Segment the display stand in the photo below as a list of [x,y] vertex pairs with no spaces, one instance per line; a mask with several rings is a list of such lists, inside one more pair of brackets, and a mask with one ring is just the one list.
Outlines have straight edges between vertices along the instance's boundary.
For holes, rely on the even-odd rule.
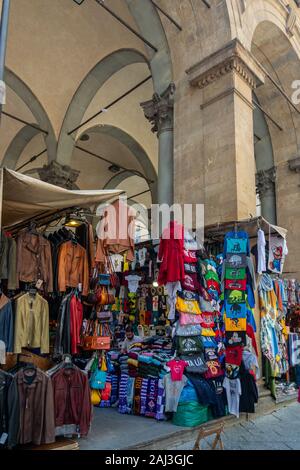
[[193,450],[201,450],[201,440],[202,440],[209,436],[214,435],[215,435],[215,438],[212,444],[210,444],[211,450],[215,450],[216,449],[218,444],[219,444],[220,450],[224,450],[224,446],[221,435],[224,431],[224,422],[221,422],[220,424],[202,427],[200,430],[194,446]]

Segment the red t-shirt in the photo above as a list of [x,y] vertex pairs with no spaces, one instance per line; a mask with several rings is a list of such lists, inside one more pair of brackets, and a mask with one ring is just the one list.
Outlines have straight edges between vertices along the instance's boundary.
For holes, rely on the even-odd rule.
[[184,249],[183,253],[184,257],[184,262],[187,263],[196,263],[197,261],[197,256],[195,251],[188,250]]
[[172,360],[167,363],[168,368],[169,366],[171,370],[171,377],[172,381],[181,381],[182,379],[184,370],[187,365],[188,367],[188,363],[186,361],[180,360]]
[[230,347],[229,345],[226,349],[225,353],[226,361],[227,363],[235,365],[240,366],[242,361],[243,347],[241,346],[236,346]]
[[247,324],[246,334],[250,337],[252,344],[253,347],[257,356],[258,356],[258,350],[255,335],[253,328],[250,324]]

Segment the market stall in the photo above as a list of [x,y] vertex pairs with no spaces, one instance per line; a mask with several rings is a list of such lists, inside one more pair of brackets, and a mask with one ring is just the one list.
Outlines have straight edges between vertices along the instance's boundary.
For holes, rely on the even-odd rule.
[[[93,417],[107,408],[126,419],[130,415],[189,427],[231,414],[238,417],[240,413],[254,413],[258,397],[257,381],[264,375],[268,386],[291,383],[297,374],[299,326],[299,286],[295,280],[282,281],[287,232],[260,218],[214,226],[206,228],[204,245],[199,245],[190,232],[176,222],[171,222],[160,239],[135,243],[135,212],[118,196],[121,191],[68,191],[2,168],[2,206],[0,329],[0,374],[3,382],[1,430],[6,436],[3,446],[51,444],[63,436],[88,437],[93,433]],[[92,213],[86,209],[108,200],[119,223],[113,220],[105,207],[98,223],[91,224]],[[273,238],[280,247],[281,259],[273,249]],[[121,236],[120,213],[126,229]],[[110,231],[111,225],[117,225],[115,233]]]

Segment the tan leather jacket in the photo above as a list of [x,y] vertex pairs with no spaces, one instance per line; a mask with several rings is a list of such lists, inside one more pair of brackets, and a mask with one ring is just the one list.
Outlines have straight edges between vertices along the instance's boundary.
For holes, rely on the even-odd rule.
[[17,273],[19,281],[28,282],[35,282],[39,279],[43,280],[43,287],[46,291],[51,292],[53,291],[53,280],[52,259],[50,242],[41,235],[36,235],[26,231],[22,231],[18,237],[17,244]]

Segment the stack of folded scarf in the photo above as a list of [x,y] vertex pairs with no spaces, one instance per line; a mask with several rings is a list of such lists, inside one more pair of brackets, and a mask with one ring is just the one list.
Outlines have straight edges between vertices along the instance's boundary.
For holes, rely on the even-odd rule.
[[128,376],[128,355],[123,355],[119,357],[119,362],[120,366],[121,374],[127,374]]
[[162,365],[160,361],[150,356],[140,355],[139,358],[138,371],[138,375],[141,377],[159,377],[161,369],[162,369]]
[[111,391],[111,396],[110,401],[112,406],[118,399],[118,394],[119,384],[118,375],[114,374],[112,374],[111,377],[112,390]]

